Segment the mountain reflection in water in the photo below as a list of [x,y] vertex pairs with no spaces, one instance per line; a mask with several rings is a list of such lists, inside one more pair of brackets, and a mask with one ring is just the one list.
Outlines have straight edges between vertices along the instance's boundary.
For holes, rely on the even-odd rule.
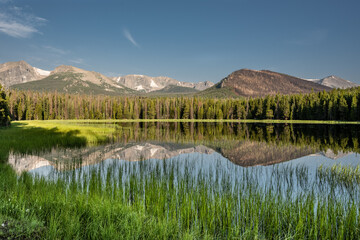
[[355,125],[314,125],[256,124],[231,123],[123,123],[116,125],[116,133],[112,136],[113,142],[108,144],[84,148],[64,149],[53,148],[50,152],[32,153],[22,155],[15,152],[9,154],[9,162],[18,173],[48,166],[60,170],[66,170],[96,164],[108,159],[135,161],[154,159],[168,159],[185,154],[201,154],[203,158],[212,158],[215,152],[237,165],[244,167],[272,165],[308,156],[326,157],[336,162],[341,162],[341,158],[354,153],[359,153],[359,127]]

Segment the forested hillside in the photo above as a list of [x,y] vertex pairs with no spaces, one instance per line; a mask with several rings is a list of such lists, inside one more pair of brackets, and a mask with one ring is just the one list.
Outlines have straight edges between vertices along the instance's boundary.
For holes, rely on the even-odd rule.
[[44,93],[13,90],[9,92],[9,106],[12,120],[28,120],[37,119],[41,120],[56,119],[272,119],[295,120],[334,120],[359,121],[360,109],[358,105],[360,98],[360,87],[343,90],[338,89],[327,92],[291,95],[275,95],[262,98],[234,99],[209,99],[192,97],[170,98],[166,97],[158,98],[124,97],[77,95],[53,93]]

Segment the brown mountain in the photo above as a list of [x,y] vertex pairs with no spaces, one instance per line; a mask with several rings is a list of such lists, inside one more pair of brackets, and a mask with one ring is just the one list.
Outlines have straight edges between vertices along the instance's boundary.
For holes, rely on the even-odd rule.
[[310,93],[312,90],[316,92],[325,90],[326,91],[332,90],[329,87],[320,85],[316,83],[280,73],[264,70],[259,71],[247,69],[241,69],[230,74],[219,83],[203,92],[211,91],[215,93],[216,89],[220,91],[224,91],[223,88],[239,96],[250,97],[259,97],[268,95],[285,94]]

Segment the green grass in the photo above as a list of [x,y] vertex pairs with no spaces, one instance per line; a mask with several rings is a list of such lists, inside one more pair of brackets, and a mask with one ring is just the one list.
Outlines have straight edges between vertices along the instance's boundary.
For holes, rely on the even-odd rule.
[[[234,175],[228,175],[225,168],[214,168],[211,172],[202,171],[192,174],[194,164],[185,160],[185,164],[181,162],[160,161],[154,164],[150,162],[116,163],[109,166],[101,165],[85,171],[54,172],[52,180],[47,180],[42,177],[33,177],[26,173],[18,177],[7,167],[2,166],[0,178],[0,214],[16,220],[21,219],[33,219],[44,224],[40,235],[46,238],[75,239],[235,239],[359,239],[360,235],[359,222],[359,185],[354,182],[344,182],[329,172],[317,174],[314,182],[308,181],[308,170],[300,167],[283,169],[277,168],[272,169],[271,178],[267,184],[261,186],[261,177],[267,173],[260,169],[255,171],[240,169]],[[338,196],[338,191],[344,195]]]

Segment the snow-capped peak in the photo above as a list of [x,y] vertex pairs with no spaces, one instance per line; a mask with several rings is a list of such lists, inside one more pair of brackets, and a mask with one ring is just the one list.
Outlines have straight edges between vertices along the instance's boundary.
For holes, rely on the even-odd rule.
[[311,79],[303,78],[303,80],[315,82],[321,80],[319,79]]
[[44,70],[34,67],[33,68],[37,74],[41,75],[42,76],[49,76],[50,75],[50,71]]

